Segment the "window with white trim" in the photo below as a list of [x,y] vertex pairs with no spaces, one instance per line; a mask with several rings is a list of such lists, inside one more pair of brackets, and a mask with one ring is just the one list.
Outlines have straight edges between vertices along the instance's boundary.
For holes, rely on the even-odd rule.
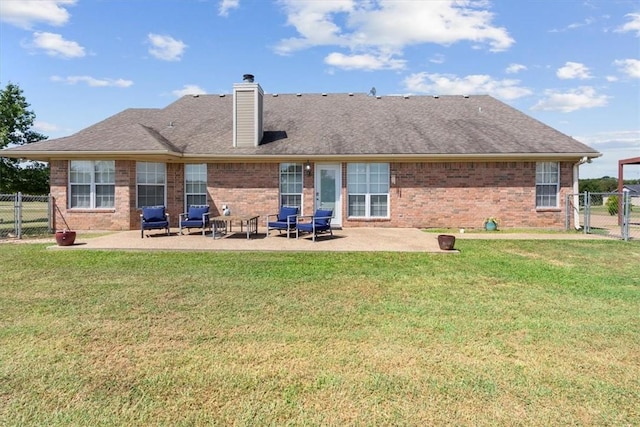
[[300,213],[302,211],[303,176],[303,165],[298,163],[280,163],[280,206],[294,207],[298,207]]
[[142,162],[137,162],[136,167],[137,195],[137,207],[140,208],[147,206],[166,206],[165,202],[166,186],[166,166],[164,163]]
[[559,162],[538,162],[536,165],[536,208],[554,208],[558,206],[558,199],[560,171]]
[[114,208],[115,204],[115,161],[70,161],[69,168],[69,208],[85,208],[89,209],[104,208]]
[[203,163],[204,164],[185,164],[185,204],[186,208],[185,213],[190,205],[207,205],[207,165]]
[[347,168],[348,217],[377,218],[389,218],[389,207],[390,169],[388,163],[348,163]]

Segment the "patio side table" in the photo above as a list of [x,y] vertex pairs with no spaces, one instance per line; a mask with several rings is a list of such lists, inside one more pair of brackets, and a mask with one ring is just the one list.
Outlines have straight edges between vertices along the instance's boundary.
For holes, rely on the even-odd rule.
[[258,223],[259,215],[233,215],[227,216],[221,215],[211,218],[213,229],[212,237],[216,240],[218,234],[224,232],[224,234],[231,233],[232,231],[232,226],[234,222],[240,225],[240,232],[242,233],[246,231],[246,236],[249,240],[252,234],[258,234]]

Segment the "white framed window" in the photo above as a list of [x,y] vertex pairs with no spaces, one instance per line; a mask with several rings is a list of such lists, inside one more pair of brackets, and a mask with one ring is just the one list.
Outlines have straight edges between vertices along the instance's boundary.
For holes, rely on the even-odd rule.
[[163,163],[141,162],[137,162],[136,166],[137,198],[137,207],[140,208],[147,206],[166,206],[165,202],[166,186],[166,165]]
[[302,211],[303,176],[303,165],[298,163],[280,163],[280,206],[294,207],[298,207],[300,213]]
[[69,168],[69,208],[85,208],[89,209],[104,208],[114,208],[115,204],[115,161],[70,161]]
[[348,163],[347,168],[348,217],[376,218],[389,218],[389,205],[390,169],[388,163]]
[[185,164],[185,213],[190,205],[207,205],[207,164]]
[[554,208],[558,206],[558,198],[560,174],[559,162],[538,162],[536,165],[536,208]]

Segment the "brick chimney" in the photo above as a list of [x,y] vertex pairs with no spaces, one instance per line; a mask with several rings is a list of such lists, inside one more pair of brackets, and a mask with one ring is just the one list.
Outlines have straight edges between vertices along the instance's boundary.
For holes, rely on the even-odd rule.
[[258,83],[254,83],[254,76],[246,73],[243,77],[243,82],[234,84],[233,89],[233,147],[257,147],[262,139],[263,135],[263,102],[264,92]]

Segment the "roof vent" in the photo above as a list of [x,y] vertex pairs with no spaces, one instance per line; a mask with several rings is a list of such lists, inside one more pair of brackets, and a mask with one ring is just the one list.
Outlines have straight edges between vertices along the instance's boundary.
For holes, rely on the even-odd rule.
[[349,94],[348,92],[348,96],[354,96],[354,93],[350,92]]
[[254,75],[250,74],[244,74],[243,77],[243,82],[249,83],[253,83],[254,81]]
[[408,95],[404,95],[403,97],[404,99],[408,99],[411,97]]
[[280,95],[277,93],[272,94],[273,97],[277,97]]
[[433,95],[434,100],[435,99],[438,99],[439,97],[439,95]]
[[377,94],[376,99],[381,99],[382,98],[379,94],[378,96]]
[[469,98],[469,95],[463,95],[464,98]]
[[301,93],[297,93],[296,95],[297,97],[301,97],[303,95]]
[[224,94],[220,94],[219,97],[223,98],[227,95]]
[[322,93],[322,96],[326,97],[327,95],[327,93]]
[[201,95],[197,94],[195,94],[191,96],[193,96],[193,98],[197,98]]

